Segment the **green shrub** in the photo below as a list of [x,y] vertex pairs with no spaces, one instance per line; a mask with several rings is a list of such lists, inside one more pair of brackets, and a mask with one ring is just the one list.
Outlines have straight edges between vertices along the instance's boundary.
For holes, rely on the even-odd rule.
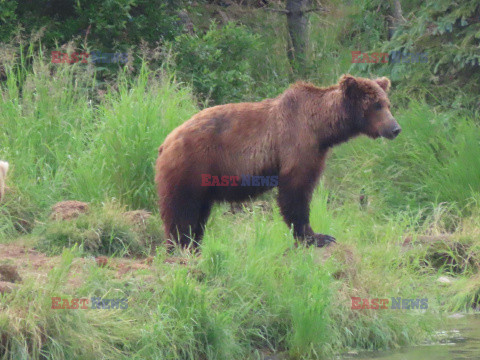
[[50,48],[54,47],[57,43],[64,44],[73,40],[88,40],[89,45],[94,49],[108,52],[129,46],[137,46],[142,39],[152,43],[163,39],[170,40],[181,31],[181,25],[176,14],[183,6],[183,1],[145,0],[114,0],[108,1],[86,0],[81,2],[69,1],[51,1],[21,2],[17,4],[12,1],[2,1],[0,8],[2,12],[0,20],[5,23],[0,34],[0,39],[7,42],[17,26],[22,26],[28,34],[38,32],[41,28],[43,44]]
[[172,45],[176,55],[175,59],[177,72],[180,78],[192,83],[195,89],[202,97],[211,99],[217,104],[235,101],[244,100],[252,90],[254,82],[252,75],[252,68],[256,66],[252,58],[254,53],[260,49],[261,45],[259,37],[243,26],[236,25],[231,22],[221,28],[216,23],[212,23],[209,30],[203,35],[194,35],[184,34],[176,38]]
[[[372,47],[358,50],[376,50],[389,53],[395,51],[406,53],[425,53],[429,60],[425,63],[403,63],[399,62],[386,64],[355,64],[351,69],[365,73],[371,72],[377,75],[386,75],[391,77],[398,89],[402,89],[402,97],[406,105],[411,98],[424,99],[435,105],[441,105],[443,109],[455,109],[462,112],[474,110],[478,111],[478,98],[480,79],[478,68],[480,61],[480,55],[478,51],[480,8],[479,4],[468,0],[463,0],[453,3],[447,0],[431,0],[427,1],[410,1],[404,9],[404,16],[407,20],[395,32],[393,37],[389,40],[385,38],[376,38],[376,42]],[[364,7],[365,17],[375,14],[375,9]]]
[[16,26],[18,21],[16,11],[19,2],[12,0],[5,0],[0,3],[0,20],[2,24],[0,28],[0,41],[8,41]]

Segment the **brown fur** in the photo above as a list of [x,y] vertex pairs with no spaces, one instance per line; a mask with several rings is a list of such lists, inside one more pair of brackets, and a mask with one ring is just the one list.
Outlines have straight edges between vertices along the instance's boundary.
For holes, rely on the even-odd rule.
[[314,233],[309,224],[309,206],[313,190],[324,167],[326,156],[331,147],[362,133],[375,138],[381,135],[390,137],[393,124],[398,127],[389,110],[390,104],[386,93],[391,85],[387,78],[372,80],[344,75],[338,84],[324,89],[304,82],[296,83],[276,98],[254,103],[241,103],[216,106],[201,111],[169,134],[160,148],[156,166],[156,181],[158,189],[160,210],[167,235],[186,246],[193,240],[200,241],[213,201],[241,201],[266,191],[269,187],[201,187],[201,174],[221,175],[275,175],[279,177],[279,205],[283,216],[288,225],[292,225],[296,237],[321,246],[334,239],[325,235]]

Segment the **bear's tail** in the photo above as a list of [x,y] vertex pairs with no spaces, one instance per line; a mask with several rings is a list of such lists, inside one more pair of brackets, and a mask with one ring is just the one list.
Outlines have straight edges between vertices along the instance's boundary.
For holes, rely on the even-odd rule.
[[158,155],[160,155],[162,153],[163,149],[163,145],[161,145],[158,150]]

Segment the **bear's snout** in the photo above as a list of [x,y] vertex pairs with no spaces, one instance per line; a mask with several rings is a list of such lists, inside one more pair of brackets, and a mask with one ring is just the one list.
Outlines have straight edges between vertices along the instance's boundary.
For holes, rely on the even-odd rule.
[[387,138],[391,140],[395,139],[400,133],[402,129],[395,119],[393,119],[388,125],[384,127],[380,133],[381,136]]
[[393,131],[392,129],[393,138],[397,137],[400,133],[402,129],[401,128],[398,124],[397,126]]

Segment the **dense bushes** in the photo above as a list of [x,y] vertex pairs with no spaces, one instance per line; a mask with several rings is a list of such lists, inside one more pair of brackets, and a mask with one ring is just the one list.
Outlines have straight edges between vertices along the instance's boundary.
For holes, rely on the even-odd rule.
[[205,34],[199,36],[186,34],[177,37],[172,45],[176,53],[176,70],[181,78],[192,83],[196,90],[202,97],[211,99],[217,104],[245,99],[253,90],[254,80],[252,76],[252,69],[256,66],[254,54],[261,48],[261,42],[259,36],[255,35],[245,27],[230,23],[219,29],[217,24],[213,23]]
[[[402,93],[404,104],[413,97],[426,99],[431,105],[441,105],[443,109],[450,109],[478,111],[479,106],[477,94],[480,90],[480,53],[478,49],[480,45],[480,4],[467,0],[463,0],[455,3],[445,0],[439,1],[433,0],[421,2],[415,1],[404,2],[404,15],[406,20],[394,33],[392,39],[388,40],[385,36],[377,36],[369,40],[369,45],[362,50],[378,50],[390,53],[394,51],[405,53],[424,53],[428,58],[428,62],[424,64],[414,63],[379,64],[375,65],[363,64],[358,64],[353,67],[357,71],[386,75],[390,76]],[[381,4],[375,9],[372,3],[378,3],[367,1],[362,13],[367,18],[378,10]],[[369,22],[365,26],[366,30],[370,28]]]
[[0,6],[2,11],[1,19],[3,23],[0,32],[0,42],[8,42],[20,25],[27,34],[34,33],[41,30],[43,34],[43,44],[50,48],[58,44],[62,45],[78,37],[82,40],[88,40],[88,45],[96,50],[102,50],[110,52],[114,49],[137,46],[142,39],[153,44],[171,39],[182,30],[182,25],[178,18],[177,11],[184,6],[182,1],[144,0],[137,1],[131,0],[122,1],[118,0],[107,1],[91,0],[82,1],[62,0],[44,0],[40,1],[27,1],[23,2],[11,1],[2,2]]

